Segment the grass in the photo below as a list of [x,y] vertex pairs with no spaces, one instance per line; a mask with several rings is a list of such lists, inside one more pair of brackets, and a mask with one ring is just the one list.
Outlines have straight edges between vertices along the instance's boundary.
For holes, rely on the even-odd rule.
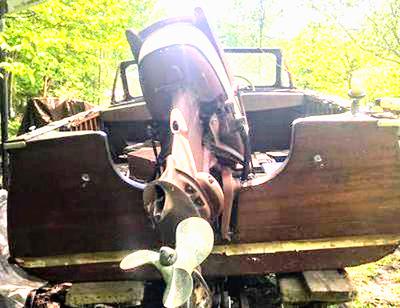
[[392,254],[376,262],[346,269],[349,274],[354,286],[359,294],[352,303],[347,304],[347,307],[357,308],[382,307],[400,307],[400,247]]

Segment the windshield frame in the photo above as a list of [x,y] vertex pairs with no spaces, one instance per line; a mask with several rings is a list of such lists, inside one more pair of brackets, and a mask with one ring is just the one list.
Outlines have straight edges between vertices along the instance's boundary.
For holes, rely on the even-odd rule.
[[283,63],[281,50],[278,48],[250,48],[234,47],[232,48],[224,48],[224,53],[251,54],[272,54],[276,57],[275,78],[275,82],[272,86],[270,85],[256,85],[256,88],[293,88],[291,77],[289,73],[289,87],[284,87],[282,84],[282,67]]
[[[288,71],[289,86],[282,86],[282,67],[283,63],[281,50],[278,48],[250,48],[234,47],[232,48],[223,48],[224,53],[237,54],[272,54],[276,57],[275,78],[275,83],[272,85],[255,85],[255,89],[259,90],[275,88],[280,89],[289,89],[293,88],[291,76]],[[136,60],[129,60],[125,61],[122,61],[118,67],[114,80],[113,88],[112,90],[111,105],[118,105],[135,102],[140,102],[144,101],[142,96],[132,96],[130,92],[127,80],[126,71],[127,67],[134,65],[138,65]],[[117,80],[118,76],[122,82],[123,96],[124,94],[123,100],[117,101],[115,95]]]

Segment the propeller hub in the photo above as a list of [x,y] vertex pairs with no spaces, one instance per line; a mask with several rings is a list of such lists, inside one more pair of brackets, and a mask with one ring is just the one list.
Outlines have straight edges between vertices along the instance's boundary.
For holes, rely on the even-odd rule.
[[161,265],[166,266],[170,266],[174,264],[176,262],[177,258],[177,254],[175,250],[169,247],[168,247],[165,246],[160,248],[160,252],[159,261]]

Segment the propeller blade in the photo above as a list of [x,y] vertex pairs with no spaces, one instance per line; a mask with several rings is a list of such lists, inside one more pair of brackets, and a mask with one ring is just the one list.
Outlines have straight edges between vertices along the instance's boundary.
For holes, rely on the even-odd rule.
[[187,272],[191,274],[196,267],[198,266],[208,257],[212,250],[214,242],[214,235],[213,230],[209,223],[205,219],[197,217],[191,217],[180,222],[176,230],[176,250],[178,257],[174,267],[183,269]]
[[168,308],[173,308],[181,306],[190,299],[193,289],[193,283],[192,272],[197,267],[208,257],[212,250],[214,242],[214,236],[213,229],[207,221],[198,217],[191,217],[181,221],[176,228],[176,249],[174,250],[168,247],[161,247],[161,254],[157,252],[149,250],[141,250],[131,253],[122,260],[119,267],[124,270],[132,269],[149,263],[155,266],[161,273],[166,284],[166,288],[163,298],[163,305]]
[[161,274],[167,286],[173,275],[173,271],[172,266],[163,266],[160,262],[160,253],[150,250],[140,250],[132,253],[126,256],[120,263],[120,269],[125,270],[133,269],[146,264],[151,264],[156,267]]
[[181,306],[188,301],[192,293],[193,289],[193,280],[190,274],[186,270],[178,268],[173,268],[172,275],[170,281],[166,282],[166,288],[164,292],[163,301],[164,306],[168,308],[175,308]]
[[127,270],[135,268],[149,263],[154,265],[158,267],[157,263],[159,259],[159,253],[151,250],[140,250],[132,253],[126,256],[120,263],[120,268],[123,270]]

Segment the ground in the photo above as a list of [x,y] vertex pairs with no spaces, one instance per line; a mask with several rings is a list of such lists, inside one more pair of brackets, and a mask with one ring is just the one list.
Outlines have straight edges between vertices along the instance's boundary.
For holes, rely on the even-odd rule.
[[354,301],[346,306],[354,308],[383,307],[400,307],[400,247],[394,253],[374,263],[365,264],[357,267],[347,268],[347,270],[355,287],[358,292],[358,296]]
[[[337,308],[351,308],[400,307],[400,246],[394,253],[376,262],[353,267],[346,268],[354,287],[357,291],[357,296],[353,301],[345,304],[335,305],[331,305],[328,307]],[[275,275],[269,275],[264,278],[251,279],[247,282],[245,288],[251,308],[280,308],[280,298]]]
[[[357,291],[357,297],[351,302],[345,304],[328,306],[334,308],[351,308],[400,307],[400,246],[394,253],[376,262],[353,267],[346,268],[354,287]],[[281,307],[275,276],[268,276],[262,282],[262,287],[258,284],[256,289],[252,289],[250,284],[248,288],[250,291],[249,295],[250,307],[263,307],[276,308]]]

